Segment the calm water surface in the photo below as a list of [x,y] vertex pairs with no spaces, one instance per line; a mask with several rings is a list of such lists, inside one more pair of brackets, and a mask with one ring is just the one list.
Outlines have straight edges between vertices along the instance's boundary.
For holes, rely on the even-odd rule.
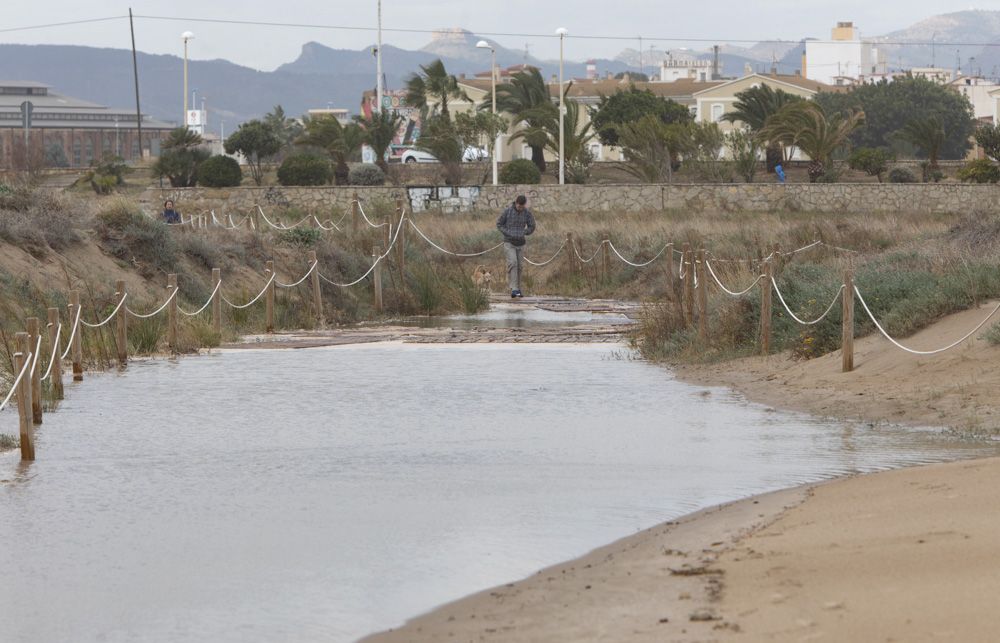
[[[685,385],[657,366],[615,358],[609,346],[422,346],[382,345],[290,351],[239,351],[198,358],[135,364],[122,375],[93,376],[69,389],[60,412],[47,415],[38,435],[38,462],[22,468],[14,454],[0,455],[0,640],[9,641],[348,641],[482,588],[516,579],[645,527],[715,503],[831,476],[992,453],[992,446],[953,441],[930,431],[878,428],[821,421],[745,403],[726,391]],[[16,432],[15,415],[2,414],[0,431]]]

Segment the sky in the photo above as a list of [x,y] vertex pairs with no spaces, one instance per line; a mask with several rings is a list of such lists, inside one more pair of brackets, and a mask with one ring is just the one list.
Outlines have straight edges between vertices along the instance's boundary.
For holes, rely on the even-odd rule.
[[[710,10],[696,2],[655,2],[648,0],[510,0],[489,3],[481,0],[383,0],[384,42],[409,49],[418,49],[430,40],[430,34],[387,31],[394,28],[428,30],[459,26],[476,32],[533,33],[529,36],[493,36],[504,47],[522,51],[527,43],[533,56],[545,59],[558,59],[558,39],[543,36],[562,26],[570,31],[566,43],[566,59],[612,58],[628,47],[637,48],[639,35],[661,50],[688,44],[706,48],[710,43],[654,41],[658,38],[707,39],[728,42],[740,40],[827,38],[836,21],[853,21],[867,37],[902,29],[931,15],[968,8],[1000,10],[1000,0],[983,0],[972,6],[945,6],[938,0],[845,0],[817,2],[813,0],[713,0]],[[270,70],[297,57],[302,44],[313,40],[334,48],[360,49],[373,43],[376,20],[376,0],[283,0],[277,3],[250,3],[238,0],[138,0],[131,5],[135,16],[157,16],[183,19],[163,20],[136,17],[136,45],[139,50],[152,53],[181,55],[181,32],[194,32],[188,54],[193,60],[222,58],[257,69]],[[0,43],[71,44],[116,48],[130,48],[128,21],[123,19],[25,30],[9,29],[52,23],[127,15],[130,5],[104,1],[83,3],[78,0],[45,0],[34,3],[18,3],[17,12],[5,12],[0,23]],[[212,24],[193,20],[197,18],[332,25],[363,28],[351,30]],[[605,39],[573,39],[574,34],[622,37]]]

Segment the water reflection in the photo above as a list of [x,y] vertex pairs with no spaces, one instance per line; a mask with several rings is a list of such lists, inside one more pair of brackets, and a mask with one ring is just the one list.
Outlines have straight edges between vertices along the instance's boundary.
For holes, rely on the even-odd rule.
[[990,453],[996,446],[958,442],[928,430],[879,430],[769,411],[719,390],[688,386],[647,363],[607,358],[614,347],[558,345],[363,346],[296,351],[240,351],[193,359],[133,365],[125,374],[93,377],[71,387],[61,411],[48,415],[38,434],[38,461],[21,473],[14,453],[0,457],[0,477],[18,482],[0,485],[0,566],[0,613],[4,641],[348,641],[481,588],[518,578],[639,529],[708,505],[825,477]]

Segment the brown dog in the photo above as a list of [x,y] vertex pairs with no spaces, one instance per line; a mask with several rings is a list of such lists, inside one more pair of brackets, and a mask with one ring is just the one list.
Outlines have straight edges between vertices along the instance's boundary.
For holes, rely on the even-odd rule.
[[473,281],[477,287],[487,290],[492,290],[493,277],[491,273],[482,265],[477,266],[472,275]]

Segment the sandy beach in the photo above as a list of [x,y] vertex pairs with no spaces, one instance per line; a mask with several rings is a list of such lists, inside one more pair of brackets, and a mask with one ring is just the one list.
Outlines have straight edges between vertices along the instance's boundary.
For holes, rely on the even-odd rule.
[[[462,599],[414,619],[401,628],[371,636],[364,641],[884,641],[994,641],[1000,620],[994,609],[1000,589],[1000,490],[1000,459],[982,459],[885,472],[787,490],[716,507],[646,530],[524,579]],[[977,338],[943,355],[922,358],[904,353],[878,336],[857,341],[855,373],[841,374],[839,353],[801,363],[781,355],[678,370],[682,378],[707,384],[732,386],[756,402],[832,416],[950,427],[961,432],[987,432],[1000,422],[999,375],[994,366],[1000,350]],[[936,348],[952,342],[978,324],[993,306],[986,306],[947,317],[903,342],[916,349]]]

